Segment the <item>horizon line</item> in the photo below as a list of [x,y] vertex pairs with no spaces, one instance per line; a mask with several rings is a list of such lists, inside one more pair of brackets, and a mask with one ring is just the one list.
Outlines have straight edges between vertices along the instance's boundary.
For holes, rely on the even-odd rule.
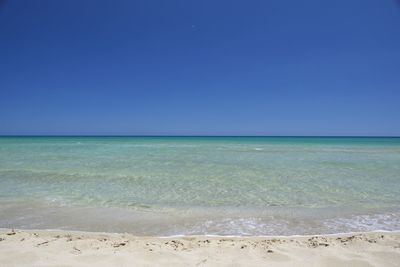
[[7,135],[0,134],[0,137],[290,137],[299,137],[308,138],[312,137],[329,138],[336,138],[340,137],[347,138],[400,138],[400,135],[151,135],[153,134],[145,135],[113,135],[93,134],[95,135],[90,134],[86,135],[87,134],[73,134],[69,135],[63,134],[49,134],[51,135],[43,134],[19,134],[13,135],[5,134]]

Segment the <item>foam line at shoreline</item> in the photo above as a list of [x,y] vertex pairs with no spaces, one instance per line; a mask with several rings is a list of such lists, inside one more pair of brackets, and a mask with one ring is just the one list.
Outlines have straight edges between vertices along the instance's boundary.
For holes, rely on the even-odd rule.
[[128,235],[139,238],[199,238],[203,237],[218,238],[296,238],[319,237],[331,237],[352,235],[369,234],[381,233],[394,234],[400,234],[400,230],[395,230],[391,231],[385,230],[363,231],[357,232],[346,232],[323,234],[318,234],[296,235],[215,235],[211,234],[191,235],[168,235],[164,236],[150,235],[136,235],[132,233],[126,232],[115,232],[83,231],[79,230],[57,229],[30,229],[8,228],[0,228],[0,232],[8,232],[12,231],[21,232],[39,232],[48,233],[57,232],[94,235],[96,234],[109,235]]

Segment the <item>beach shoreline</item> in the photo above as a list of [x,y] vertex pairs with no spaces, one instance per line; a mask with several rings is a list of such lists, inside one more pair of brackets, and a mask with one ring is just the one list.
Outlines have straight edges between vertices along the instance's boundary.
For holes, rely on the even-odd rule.
[[390,232],[382,231],[320,235],[294,236],[173,236],[164,237],[138,236],[127,233],[108,233],[55,230],[22,230],[0,229],[0,266],[98,266],[297,266],[399,266],[400,260],[400,232]]
[[215,235],[242,235],[257,236],[321,234],[330,233],[400,229],[400,188],[398,167],[400,162],[400,138],[311,137],[102,137],[0,137],[0,144],[0,202],[0,227],[26,229],[69,229],[102,232],[127,232],[141,236],[217,234]]

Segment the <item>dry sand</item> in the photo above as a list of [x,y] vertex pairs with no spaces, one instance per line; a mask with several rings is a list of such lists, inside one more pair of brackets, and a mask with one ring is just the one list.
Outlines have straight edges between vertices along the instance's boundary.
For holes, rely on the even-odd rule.
[[139,237],[128,234],[118,234],[60,231],[22,231],[0,230],[0,266],[4,267],[23,266],[47,267],[54,266],[101,266],[108,267],[117,266],[121,267],[126,266],[293,266],[297,267],[304,266],[400,266],[400,233],[384,233],[380,232],[323,236],[280,237],[216,237],[200,236],[160,238],[156,237]]

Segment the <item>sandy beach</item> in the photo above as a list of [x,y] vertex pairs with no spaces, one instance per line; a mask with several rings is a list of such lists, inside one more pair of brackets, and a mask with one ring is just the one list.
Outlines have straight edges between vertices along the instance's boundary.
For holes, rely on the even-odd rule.
[[400,266],[400,233],[376,232],[318,236],[272,237],[220,237],[198,236],[176,237],[139,237],[127,234],[98,233],[63,231],[16,230],[2,229],[0,233],[0,266],[4,267],[23,266],[108,266],[255,266],[365,266]]

